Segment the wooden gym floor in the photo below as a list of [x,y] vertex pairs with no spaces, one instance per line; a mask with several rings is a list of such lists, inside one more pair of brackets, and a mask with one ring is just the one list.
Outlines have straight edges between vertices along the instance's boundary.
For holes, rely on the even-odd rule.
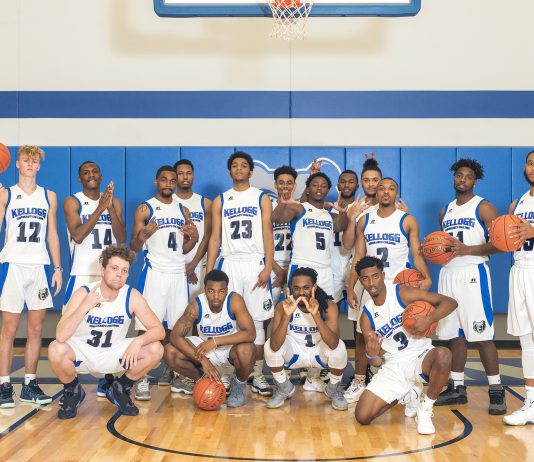
[[[120,416],[106,398],[96,398],[96,381],[88,377],[83,380],[87,395],[74,420],[63,421],[57,420],[58,400],[62,387],[53,377],[43,349],[43,357],[39,367],[42,388],[55,398],[51,405],[44,406],[19,404],[17,397],[14,409],[0,409],[0,461],[207,461],[226,460],[249,461],[341,461],[383,459],[394,461],[521,461],[534,460],[532,427],[510,427],[503,425],[501,416],[491,416],[487,414],[488,396],[483,371],[475,352],[470,352],[466,373],[469,403],[463,406],[434,408],[435,436],[417,435],[415,419],[404,418],[402,406],[398,406],[378,419],[371,426],[361,427],[354,419],[354,404],[345,412],[333,410],[327,398],[319,393],[302,392],[302,387],[284,407],[273,411],[265,408],[266,399],[248,391],[248,402],[243,408],[204,412],[196,409],[190,396],[170,393],[170,387],[152,386],[152,401],[137,402],[141,415],[134,417]],[[500,353],[501,371],[507,390],[507,400],[509,411],[521,407],[524,393],[521,378],[520,351],[503,349]],[[17,349],[14,367],[19,369],[13,374],[14,381],[23,376],[22,350]],[[18,397],[21,386],[19,381],[15,388]]]

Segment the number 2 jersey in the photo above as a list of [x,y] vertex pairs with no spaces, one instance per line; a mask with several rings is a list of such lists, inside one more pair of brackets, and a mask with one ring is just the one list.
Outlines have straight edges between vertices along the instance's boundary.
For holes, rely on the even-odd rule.
[[[534,226],[534,196],[530,196],[530,191],[527,191],[522,197],[518,199],[514,209],[513,214],[522,218],[533,226]],[[534,238],[527,239],[522,247],[518,250],[514,252],[514,260],[516,265],[523,266],[534,267]]]
[[6,205],[4,222],[6,231],[4,246],[0,254],[0,262],[4,263],[8,262],[26,265],[50,265],[50,260],[46,245],[47,221],[50,204],[47,189],[37,186],[35,191],[31,195],[27,195],[17,184],[8,188],[8,199]]
[[363,311],[367,316],[370,322],[372,329],[380,335],[383,339],[381,347],[385,352],[385,361],[394,361],[401,360],[406,354],[415,353],[419,353],[432,348],[432,341],[428,338],[414,338],[409,336],[402,324],[402,315],[406,307],[399,296],[399,291],[400,285],[394,285],[390,283],[386,283],[387,296],[383,305],[376,306],[372,298],[364,304]]
[[[282,268],[287,268],[289,264],[292,247],[292,243],[290,225],[289,223],[273,223],[274,252],[274,261]],[[277,205],[277,201],[273,199],[272,203],[273,211]]]
[[[96,225],[86,238],[79,245],[74,241],[67,229],[69,239],[71,256],[71,275],[99,275],[101,266],[99,262],[99,258],[102,250],[109,246],[117,243],[112,231],[111,220],[111,216],[107,208],[99,217]],[[72,196],[78,201],[78,212],[82,224],[88,221],[90,217],[98,207],[99,201],[91,199],[82,192],[78,192]]]

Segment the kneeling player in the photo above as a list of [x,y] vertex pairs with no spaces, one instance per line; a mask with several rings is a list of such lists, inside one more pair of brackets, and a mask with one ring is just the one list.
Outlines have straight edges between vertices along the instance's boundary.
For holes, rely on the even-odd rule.
[[[220,381],[220,376],[216,368],[225,365],[234,365],[237,376],[232,380],[230,396],[227,401],[227,407],[239,407],[245,404],[245,395],[247,379],[254,367],[256,357],[254,343],[256,332],[254,322],[246,307],[242,296],[237,293],[228,291],[229,278],[222,270],[212,270],[204,278],[205,292],[188,305],[184,313],[175,325],[171,333],[170,343],[165,346],[165,362],[176,372],[195,381],[201,378],[203,373],[213,380]],[[178,377],[173,380],[171,391],[193,394],[193,384]],[[197,325],[199,335],[186,337],[193,324]]]
[[285,400],[293,395],[295,387],[288,378],[284,369],[318,367],[330,369],[330,380],[323,391],[332,401],[332,408],[339,410],[346,410],[348,406],[341,387],[341,379],[347,363],[347,352],[343,341],[339,339],[338,307],[333,301],[317,284],[317,272],[311,268],[301,267],[293,271],[291,282],[291,294],[287,291],[285,300],[276,306],[271,338],[265,343],[265,359],[278,386],[271,399],[267,403],[267,408],[277,408],[282,406]]
[[[77,378],[76,373],[100,375],[123,372],[122,376],[109,382],[106,387],[106,397],[118,407],[120,412],[126,415],[136,415],[140,412],[130,399],[130,391],[135,381],[142,377],[157,365],[163,354],[163,348],[160,342],[165,336],[164,328],[139,292],[125,284],[132,264],[136,254],[124,245],[117,246],[113,245],[102,251],[100,259],[102,265],[100,281],[81,287],[74,292],[57,327],[56,340],[50,344],[48,352],[51,365],[55,373],[64,386],[64,394],[62,406],[58,413],[59,419],[67,419],[75,417],[79,406],[86,395]],[[148,328],[144,334],[134,338],[126,338],[133,314]]]
[[[430,338],[422,337],[432,324],[445,317],[456,309],[458,303],[453,299],[437,293],[431,293],[421,289],[385,283],[385,275],[382,261],[374,257],[366,256],[355,265],[359,279],[371,298],[364,306],[360,321],[366,345],[366,356],[374,366],[381,366],[382,360],[379,356],[381,347],[385,352],[384,358],[385,363],[374,376],[359,400],[355,410],[356,420],[363,425],[367,425],[415,389],[416,398],[410,403],[405,397],[405,416],[417,416],[417,429],[419,434],[434,434],[435,430],[431,417],[434,403],[443,387],[447,381],[451,365],[451,352],[443,347],[433,348]],[[437,308],[429,316],[418,318],[414,326],[416,336],[409,336],[402,324],[402,314],[407,305],[416,301],[426,301]],[[429,384],[426,396],[419,399],[424,382]]]

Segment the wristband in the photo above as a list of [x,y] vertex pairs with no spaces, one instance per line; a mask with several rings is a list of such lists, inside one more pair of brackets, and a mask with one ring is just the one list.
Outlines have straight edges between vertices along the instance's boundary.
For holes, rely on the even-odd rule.
[[378,356],[369,356],[366,352],[365,354],[366,358],[370,360],[373,360],[378,358]]
[[54,267],[53,269],[54,271],[58,271],[63,272],[63,268],[61,267]]

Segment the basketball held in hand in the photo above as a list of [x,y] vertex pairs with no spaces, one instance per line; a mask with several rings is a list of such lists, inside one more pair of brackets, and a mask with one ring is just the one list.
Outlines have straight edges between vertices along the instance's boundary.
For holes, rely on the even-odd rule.
[[210,411],[216,410],[222,406],[226,398],[226,390],[224,385],[220,382],[213,381],[208,377],[203,377],[195,385],[193,391],[193,398],[195,403],[200,409]]
[[424,279],[423,275],[418,271],[414,269],[405,269],[397,274],[394,280],[394,284],[399,284],[404,286],[413,287],[419,287],[421,283]]
[[453,242],[454,238],[448,234],[442,231],[437,231],[426,236],[422,245],[422,251],[424,255],[431,263],[443,265],[449,262],[453,257],[453,251],[450,244]]
[[[424,301],[418,301],[410,304],[406,307],[402,316],[402,321],[404,329],[411,335],[414,335],[414,325],[418,318],[428,316],[435,311],[435,307],[429,303]],[[431,335],[431,333],[435,331],[437,327],[437,322],[434,322],[422,336],[423,337],[427,337]],[[419,334],[417,337],[421,337]]]
[[498,249],[505,252],[518,250],[523,245],[521,242],[517,243],[517,238],[512,238],[508,235],[511,230],[510,226],[522,223],[523,220],[519,217],[515,215],[502,215],[493,220],[489,232],[492,244]]

